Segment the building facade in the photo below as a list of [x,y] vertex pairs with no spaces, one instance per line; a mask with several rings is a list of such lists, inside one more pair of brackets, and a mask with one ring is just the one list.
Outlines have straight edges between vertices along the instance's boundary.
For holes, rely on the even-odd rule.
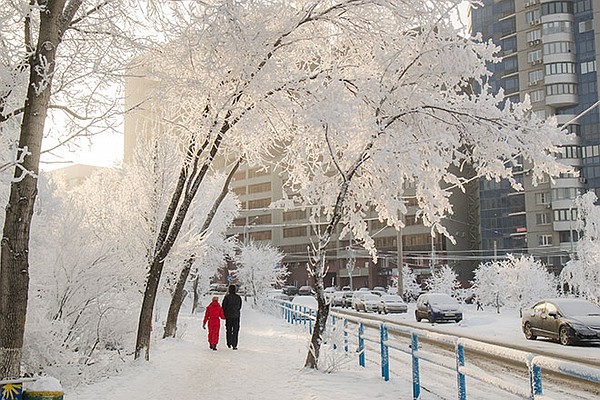
[[[489,66],[493,73],[491,84],[496,91],[502,88],[510,101],[523,101],[528,95],[532,105],[532,112],[542,117],[556,116],[558,123],[577,136],[574,143],[562,144],[560,157],[564,163],[574,167],[578,174],[567,174],[533,186],[528,173],[528,165],[514,165],[517,180],[526,188],[521,192],[513,191],[507,182],[480,182],[482,250],[487,257],[494,257],[507,252],[532,254],[557,270],[572,256],[574,245],[578,238],[574,226],[576,215],[574,200],[577,195],[589,190],[600,193],[600,133],[598,113],[598,96],[596,58],[598,43],[600,0],[563,0],[559,1],[537,0],[484,0],[484,7],[471,10],[471,33],[482,33],[484,41],[491,39],[501,48],[502,62]],[[575,118],[586,110],[585,115]]]

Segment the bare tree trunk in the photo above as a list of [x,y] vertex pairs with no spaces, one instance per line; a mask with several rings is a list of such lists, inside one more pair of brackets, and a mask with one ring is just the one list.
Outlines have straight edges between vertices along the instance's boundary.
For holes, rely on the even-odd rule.
[[[170,337],[174,337],[177,326],[178,315],[184,298],[183,293],[191,268],[195,259],[193,254],[185,263],[174,291],[170,305],[164,332],[163,338]],[[214,218],[219,207],[229,191],[229,186],[234,175],[240,165],[240,161],[237,161],[230,171],[219,195],[215,200],[211,209],[207,215],[202,227],[201,228],[201,232],[207,231]],[[195,285],[197,289],[197,280]]]
[[31,17],[25,17],[26,41],[25,46],[31,52],[27,61],[30,74],[26,100],[23,109],[18,151],[25,155],[21,168],[16,168],[7,206],[0,252],[0,376],[19,376],[28,299],[29,277],[29,247],[30,229],[34,205],[37,195],[37,178],[44,127],[51,94],[52,76],[55,68],[56,52],[63,33],[79,6],[81,1],[72,1],[63,13],[66,0],[46,1],[44,11],[39,13],[40,21],[37,44],[34,50],[30,31]]
[[[178,236],[192,201],[197,193],[217,153],[224,135],[231,128],[228,122],[224,121],[221,126],[220,133],[211,144],[207,139],[199,149],[195,148],[193,139],[190,143],[188,150],[191,160],[189,164],[184,164],[181,169],[176,188],[172,195],[171,201],[161,225],[155,245],[154,255],[149,264],[149,270],[138,325],[134,358],[138,359],[144,353],[145,360],[149,360],[149,351],[151,336],[153,310],[165,259],[172,248]],[[204,162],[200,163],[202,153],[210,144],[210,150]]]
[[347,171],[342,171],[337,163],[335,155],[331,148],[328,136],[328,126],[325,126],[325,140],[330,150],[330,154],[337,168],[342,180],[332,215],[332,216],[324,232],[320,238],[312,271],[318,305],[318,309],[308,354],[305,363],[305,367],[314,369],[318,369],[318,361],[323,333],[325,329],[329,312],[329,307],[326,301],[324,289],[324,279],[326,255],[326,249],[336,227],[340,221],[342,216],[343,207],[351,181],[364,162],[368,159],[369,150],[373,147],[373,141],[368,143],[360,156]]
[[198,287],[199,285],[199,277],[198,274],[194,280],[193,287],[193,303],[191,313],[195,314],[198,307],[199,301]]
[[195,256],[193,255],[185,261],[182,269],[171,300],[167,316],[167,320],[164,329],[163,338],[170,337],[175,337],[177,326],[177,319],[183,302],[187,293],[184,289],[191,267],[194,264]]

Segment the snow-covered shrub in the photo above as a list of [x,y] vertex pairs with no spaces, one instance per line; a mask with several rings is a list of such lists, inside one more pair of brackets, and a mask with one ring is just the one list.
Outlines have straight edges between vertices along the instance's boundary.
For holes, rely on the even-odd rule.
[[283,285],[288,274],[287,266],[281,264],[284,255],[275,247],[269,244],[251,242],[240,246],[240,254],[236,257],[237,268],[235,275],[240,283],[253,297],[254,304],[257,305],[258,297],[262,295],[266,290],[275,286],[279,286]]
[[[414,272],[409,266],[405,264],[402,269],[403,285],[403,294],[404,298],[408,301],[415,300],[423,289],[421,287],[417,280],[416,276]],[[398,282],[398,278],[392,278],[392,282],[390,292],[397,293]]]
[[560,276],[561,283],[571,291],[584,297],[595,303],[600,304],[600,261],[600,218],[600,207],[596,205],[597,197],[593,192],[589,192],[576,199],[576,204],[578,209],[577,218],[577,228],[580,229],[582,234],[576,246],[577,258],[568,261]]
[[502,305],[521,308],[530,305],[539,299],[557,296],[557,279],[555,275],[548,271],[543,263],[532,256],[522,255],[518,257],[508,253],[506,259],[494,261],[482,264],[476,269],[473,284],[473,290],[476,296],[480,298],[483,304],[492,305]]
[[456,298],[460,301],[462,292],[460,283],[458,280],[458,276],[454,270],[446,264],[440,268],[434,271],[430,277],[426,280],[425,284],[427,289],[432,292],[444,293]]

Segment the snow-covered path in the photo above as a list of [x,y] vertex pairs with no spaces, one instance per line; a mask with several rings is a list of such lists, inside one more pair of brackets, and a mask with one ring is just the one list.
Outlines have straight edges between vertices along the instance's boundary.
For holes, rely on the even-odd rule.
[[[357,367],[355,355],[338,371],[330,374],[302,369],[308,341],[307,330],[287,325],[283,320],[256,311],[247,306],[242,313],[239,350],[234,351],[226,347],[223,326],[218,352],[211,351],[206,340],[206,332],[201,329],[200,316],[182,316],[180,322],[185,331],[181,339],[162,340],[153,345],[150,362],[136,362],[126,367],[122,374],[92,385],[81,387],[64,393],[69,400],[92,400],[109,399],[113,400],[184,399],[209,399],[216,400],[247,399],[276,400],[285,399],[306,400],[329,399],[362,400],[366,398],[377,399],[407,399],[411,397],[411,384],[395,376],[391,382],[385,382],[379,377],[377,368],[363,369]],[[437,396],[425,394],[424,399],[441,399]]]

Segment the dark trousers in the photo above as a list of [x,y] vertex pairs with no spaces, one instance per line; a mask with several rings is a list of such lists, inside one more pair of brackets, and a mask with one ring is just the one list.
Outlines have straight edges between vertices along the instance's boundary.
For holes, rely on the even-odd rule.
[[236,318],[226,318],[226,335],[227,345],[233,347],[238,347],[238,335],[240,324],[240,318],[238,317]]

